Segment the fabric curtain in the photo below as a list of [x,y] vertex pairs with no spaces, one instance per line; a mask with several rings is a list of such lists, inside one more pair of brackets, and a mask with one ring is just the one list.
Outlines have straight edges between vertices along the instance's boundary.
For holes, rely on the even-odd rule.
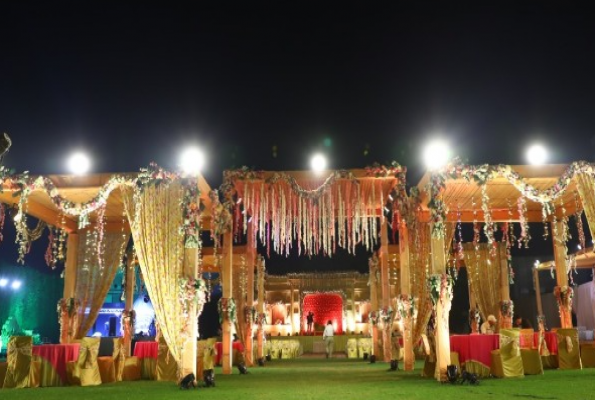
[[[88,230],[85,240],[79,244],[78,255],[76,285],[76,298],[80,300],[80,306],[78,310],[79,322],[75,338],[79,339],[84,338],[95,322],[99,311],[102,307],[120,264],[120,257],[122,248],[128,240],[129,236],[121,233],[103,233],[103,240],[98,244],[98,235]],[[97,251],[100,246],[101,252]]]
[[577,287],[574,292],[574,296],[572,306],[577,318],[577,327],[584,327],[588,331],[595,329],[595,284],[591,281]]
[[183,215],[181,207],[183,196],[183,189],[179,180],[166,184],[145,187],[142,191],[134,193],[132,189],[123,190],[124,205],[129,219],[138,259],[146,288],[152,302],[160,332],[167,344],[172,355],[177,363],[181,363],[181,356],[184,339],[182,334],[184,323],[181,317],[183,313],[181,303],[179,299],[179,281],[183,277],[184,247],[184,234],[180,231],[183,221]]
[[592,237],[595,237],[595,180],[593,176],[583,173],[576,174],[577,185],[579,193]]
[[[483,320],[485,321],[489,315],[499,316],[500,307],[501,273],[501,252],[499,248],[494,258],[491,258],[489,246],[484,243],[480,244],[476,252],[474,243],[465,243],[464,245],[465,261],[470,289],[473,293],[481,314]],[[498,242],[499,247],[504,245]]]

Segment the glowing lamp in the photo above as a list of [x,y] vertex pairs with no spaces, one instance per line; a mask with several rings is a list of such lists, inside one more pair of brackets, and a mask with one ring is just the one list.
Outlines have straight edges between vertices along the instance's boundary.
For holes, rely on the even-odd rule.
[[76,152],[70,156],[67,162],[68,169],[75,175],[83,175],[89,171],[91,164],[90,158],[85,154],[81,152]]
[[8,279],[4,278],[1,278],[0,281],[0,287],[6,287],[8,284]]
[[316,172],[320,172],[325,170],[327,166],[327,162],[326,157],[322,154],[315,154],[311,159],[311,169]]
[[202,151],[195,147],[190,147],[183,151],[181,155],[180,162],[181,167],[183,172],[189,175],[195,175],[199,173],[202,169],[204,165],[205,161],[205,157]]
[[423,160],[426,167],[430,170],[435,170],[445,166],[450,159],[451,155],[450,149],[448,145],[445,141],[441,140],[433,140],[426,145],[423,151]]
[[540,165],[544,164],[547,160],[547,150],[543,145],[539,144],[534,144],[528,148],[526,155],[528,162],[533,165]]
[[11,288],[15,290],[17,290],[22,286],[22,282],[18,280],[14,280],[11,285]]

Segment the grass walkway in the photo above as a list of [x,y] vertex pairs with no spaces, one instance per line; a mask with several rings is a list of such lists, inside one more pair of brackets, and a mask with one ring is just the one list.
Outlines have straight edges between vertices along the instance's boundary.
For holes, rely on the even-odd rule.
[[251,367],[249,375],[238,375],[235,369],[233,375],[221,375],[218,368],[215,388],[184,391],[178,389],[173,383],[145,381],[123,382],[95,387],[74,387],[13,390],[0,390],[0,398],[14,400],[27,399],[60,400],[70,399],[101,400],[127,400],[131,399],[158,400],[203,398],[213,400],[354,400],[380,399],[417,400],[544,399],[548,400],[595,399],[595,369],[586,369],[579,371],[546,371],[545,376],[529,376],[519,379],[485,379],[477,386],[440,384],[433,380],[420,377],[420,363],[414,372],[387,372],[388,365],[383,363],[369,364],[360,360],[303,358],[295,360],[282,360],[270,362],[265,368]]

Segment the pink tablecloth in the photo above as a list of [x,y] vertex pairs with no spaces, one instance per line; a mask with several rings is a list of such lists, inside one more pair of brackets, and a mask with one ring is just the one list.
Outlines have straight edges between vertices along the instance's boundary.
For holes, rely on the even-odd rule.
[[60,378],[63,384],[67,383],[66,366],[67,362],[72,361],[76,361],[78,357],[80,345],[77,342],[72,344],[60,344],[38,345],[32,347],[32,353],[34,356],[38,356],[51,364]]
[[134,356],[141,358],[152,358],[157,359],[158,355],[158,342],[152,341],[141,341],[135,343],[134,352]]
[[[222,350],[222,342],[216,342],[215,347],[217,354],[215,358],[215,365],[220,365],[223,353]],[[240,352],[243,352],[244,348],[242,343],[238,341],[239,342],[233,342],[232,344],[233,350],[236,350]]]
[[487,367],[491,367],[491,351],[499,348],[499,335],[454,335],[450,337],[450,350],[459,353],[459,360],[462,365],[467,361],[473,361],[481,363]]

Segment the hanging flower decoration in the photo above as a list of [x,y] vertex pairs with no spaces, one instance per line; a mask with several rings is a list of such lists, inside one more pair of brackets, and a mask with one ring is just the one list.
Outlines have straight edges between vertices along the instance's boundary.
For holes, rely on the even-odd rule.
[[219,320],[221,324],[225,318],[233,325],[236,321],[236,317],[237,315],[236,310],[236,306],[235,302],[233,298],[225,298],[221,297],[218,303]]
[[[266,246],[268,255],[271,249],[280,254],[289,254],[296,241],[298,254],[333,254],[338,246],[346,249],[353,254],[356,244],[360,242],[370,250],[376,243],[378,235],[378,210],[382,210],[388,198],[387,194],[392,192],[395,187],[402,185],[403,189],[397,190],[404,193],[404,168],[395,163],[391,168],[382,167],[368,168],[366,179],[358,179],[352,172],[342,170],[333,172],[317,187],[311,180],[299,180],[284,172],[274,173],[267,177],[261,172],[254,172],[246,168],[224,172],[224,182],[221,189],[230,213],[233,217],[232,225],[236,234],[243,228],[243,233],[259,239]],[[367,179],[369,177],[377,177],[380,179]]]
[[595,177],[595,165],[582,161],[572,162],[553,186],[544,190],[540,190],[531,185],[508,165],[489,165],[485,164],[476,166],[463,164],[459,158],[455,158],[443,168],[432,173],[426,189],[430,199],[428,205],[431,216],[431,220],[434,224],[433,237],[445,237],[445,224],[448,211],[442,197],[448,179],[464,179],[470,182],[474,182],[481,186],[485,185],[490,179],[497,177],[503,177],[518,190],[521,196],[519,200],[519,217],[521,221],[522,231],[521,236],[523,244],[527,243],[530,237],[523,223],[526,213],[526,209],[521,209],[524,205],[526,199],[545,205],[553,203],[566,191],[571,181],[577,174],[582,173]]
[[191,315],[190,313],[192,305],[196,305],[196,316],[200,315],[205,304],[207,296],[206,285],[203,279],[199,278],[190,278],[184,277],[179,279],[178,292],[179,301],[182,307],[182,317],[181,319],[184,323],[181,332],[184,341],[192,335],[192,328],[189,324]]
[[255,323],[261,328],[265,325],[267,324],[266,313],[257,313]]
[[452,301],[453,293],[453,278],[448,274],[433,274],[428,279],[429,292],[434,308],[440,300],[444,298],[448,298]]
[[378,324],[380,316],[378,311],[371,311],[368,316],[368,321],[374,326],[376,326]]
[[514,314],[514,304],[512,300],[503,300],[501,301],[500,302],[500,311],[501,315],[505,318],[512,318]]
[[201,205],[199,200],[200,192],[196,179],[189,179],[184,182],[184,192],[182,204],[184,220],[183,225],[180,229],[181,232],[184,236],[184,242],[185,248],[196,248],[200,249],[202,245],[200,237],[201,225]]
[[78,324],[78,320],[77,316],[82,304],[78,299],[70,298],[67,299],[63,298],[57,302],[57,310],[60,327],[60,339],[68,341],[73,338]]
[[255,323],[256,323],[258,314],[256,308],[252,306],[245,306],[244,309],[244,322],[251,325]]
[[409,318],[416,318],[417,313],[416,306],[415,297],[411,295],[400,295],[397,299],[397,312],[400,318],[404,319]]
[[574,295],[572,287],[566,286],[556,286],[554,289],[554,295],[558,304],[559,308],[565,307],[568,311],[572,309],[573,294]]
[[[476,327],[474,328],[478,331],[480,326],[481,320],[481,314],[479,308],[474,308],[476,309],[471,309],[469,312],[469,323],[471,327]],[[474,333],[478,333],[476,332],[471,332]]]

